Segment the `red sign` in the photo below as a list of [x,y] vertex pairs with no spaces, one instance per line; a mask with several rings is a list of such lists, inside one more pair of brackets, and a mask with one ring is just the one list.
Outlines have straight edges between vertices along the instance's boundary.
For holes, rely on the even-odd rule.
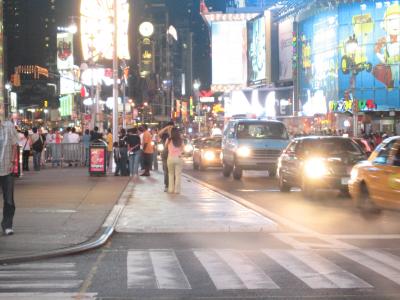
[[91,148],[90,151],[90,166],[89,171],[92,173],[105,173],[106,171],[105,156],[106,158],[105,152],[106,152],[105,148]]

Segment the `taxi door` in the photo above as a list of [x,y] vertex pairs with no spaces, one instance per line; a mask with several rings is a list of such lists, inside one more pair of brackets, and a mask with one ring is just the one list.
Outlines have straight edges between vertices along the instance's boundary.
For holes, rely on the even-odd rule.
[[383,201],[385,201],[387,205],[396,208],[400,208],[400,141],[397,141],[392,148],[388,160],[388,162],[384,169],[385,174],[387,178],[386,185],[387,186],[386,191],[384,194],[385,197]]

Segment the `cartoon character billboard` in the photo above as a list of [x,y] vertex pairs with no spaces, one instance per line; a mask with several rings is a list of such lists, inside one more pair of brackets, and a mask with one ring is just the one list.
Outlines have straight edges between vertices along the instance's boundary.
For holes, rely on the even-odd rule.
[[374,107],[366,105],[364,110],[386,110],[400,108],[400,6],[397,1],[372,2],[367,1],[363,3],[343,4],[338,7],[339,23],[339,56],[340,61],[339,76],[339,101],[349,97],[361,103],[365,102],[374,103]]
[[329,99],[336,99],[338,94],[338,82],[337,78],[338,60],[338,17],[337,10],[331,10],[311,17],[299,23],[298,32],[299,39],[300,61],[299,77],[300,83],[300,99],[303,116],[312,116],[316,114],[323,114],[327,113]]

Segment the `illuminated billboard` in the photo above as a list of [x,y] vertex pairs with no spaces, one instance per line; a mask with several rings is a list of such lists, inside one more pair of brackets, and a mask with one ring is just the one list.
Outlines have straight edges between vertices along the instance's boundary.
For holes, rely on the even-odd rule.
[[292,64],[293,54],[293,21],[289,19],[279,23],[279,80],[283,81],[292,80],[293,74]]
[[212,81],[214,85],[245,84],[247,75],[246,42],[246,21],[218,21],[212,23],[211,27],[212,37]]
[[[82,50],[84,60],[88,60],[91,58],[96,61],[100,58],[113,59],[113,34],[114,26],[113,21],[114,17],[113,0],[107,0],[97,1],[89,0],[81,0],[80,13]],[[119,0],[117,3],[117,12],[118,20],[117,24],[118,32],[117,31],[118,58],[123,59],[130,59],[128,43],[129,9],[129,4],[127,0]]]
[[68,32],[64,32],[66,33],[57,33],[57,69],[60,70],[67,70],[72,69],[74,64],[73,53],[73,34]]
[[3,62],[4,58],[3,49],[3,2],[1,2],[0,5],[0,56],[0,120],[4,120],[5,115],[4,106],[4,94],[5,90],[4,85],[4,67]]
[[61,118],[62,117],[70,116],[72,115],[73,105],[73,95],[66,95],[59,98],[60,104],[60,109],[59,109]]
[[248,51],[247,55],[248,67],[248,81],[249,85],[257,85],[269,83],[270,81],[271,64],[270,63],[271,51],[270,42],[271,38],[270,27],[270,14],[267,10],[263,15],[247,22]]
[[[346,102],[353,99],[358,101],[359,110],[387,110],[400,109],[400,6],[398,1],[386,1],[382,2],[367,2],[363,4],[356,3],[344,5],[339,5],[338,11],[339,17],[339,67],[339,96],[337,104],[344,100]],[[334,103],[336,99],[331,99]]]

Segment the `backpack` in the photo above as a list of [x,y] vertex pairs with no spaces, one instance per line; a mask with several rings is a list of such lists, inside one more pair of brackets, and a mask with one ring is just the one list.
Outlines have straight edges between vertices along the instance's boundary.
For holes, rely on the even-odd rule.
[[43,147],[44,145],[43,140],[41,135],[40,134],[38,140],[33,143],[32,145],[32,149],[37,152],[41,152],[43,151]]

